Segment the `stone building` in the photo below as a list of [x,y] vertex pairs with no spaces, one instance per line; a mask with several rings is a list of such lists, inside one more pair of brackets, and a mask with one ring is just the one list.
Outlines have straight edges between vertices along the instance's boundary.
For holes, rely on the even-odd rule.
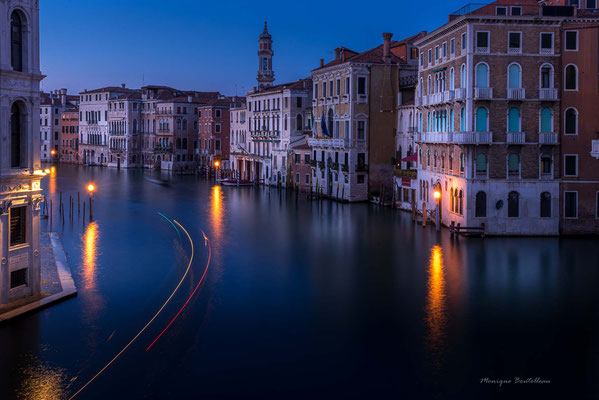
[[484,226],[488,234],[557,234],[559,230],[559,177],[561,173],[560,153],[558,143],[561,110],[559,101],[561,37],[560,31],[561,17],[545,17],[542,12],[552,12],[553,8],[541,8],[537,0],[515,1],[500,0],[477,9],[466,7],[451,15],[448,22],[416,42],[420,49],[419,78],[416,102],[418,107],[416,140],[418,147],[418,208],[434,209],[437,203],[433,196],[435,189],[440,193],[439,210],[441,221],[447,225],[454,223],[463,226]]
[[39,46],[39,9],[37,0],[5,0],[0,2],[0,96],[0,179],[0,305],[40,293],[40,204],[42,199],[40,182],[43,176],[40,161],[40,81],[44,78],[40,71]]
[[200,156],[201,165],[206,166],[213,166],[217,161],[222,169],[230,169],[231,129],[231,122],[230,109],[233,107],[241,107],[244,102],[244,98],[232,97],[226,97],[207,102],[198,108],[198,114],[199,130],[197,152]]
[[346,201],[366,201],[372,195],[387,195],[390,199],[393,188],[393,174],[395,151],[395,138],[397,119],[397,108],[400,79],[416,73],[418,54],[413,43],[421,34],[401,41],[391,41],[392,34],[384,33],[382,45],[361,53],[342,47],[335,49],[335,59],[325,64],[322,59],[320,67],[312,71],[313,89],[312,107],[315,120],[313,137],[308,140],[312,150],[313,175],[312,182],[313,188],[328,196]]
[[247,169],[242,169],[244,162],[239,160],[243,156],[248,156],[250,137],[248,133],[247,107],[245,102],[244,102],[230,108],[230,128],[231,132],[230,137],[230,167],[242,180],[246,180],[250,179]]

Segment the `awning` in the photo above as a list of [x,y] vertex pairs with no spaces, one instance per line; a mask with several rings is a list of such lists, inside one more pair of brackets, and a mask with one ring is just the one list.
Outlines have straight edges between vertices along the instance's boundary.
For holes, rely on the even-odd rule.
[[417,162],[418,160],[418,154],[416,153],[414,153],[400,160],[403,162]]
[[446,67],[443,67],[436,69],[431,72],[434,73],[446,70],[448,68]]

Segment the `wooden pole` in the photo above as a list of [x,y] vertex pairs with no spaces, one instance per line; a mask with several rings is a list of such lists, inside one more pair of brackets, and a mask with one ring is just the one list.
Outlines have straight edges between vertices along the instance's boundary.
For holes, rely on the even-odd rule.
[[78,216],[80,216],[80,194],[78,190],[77,194],[78,208]]
[[50,223],[52,223],[53,217],[53,209],[52,200],[50,200]]
[[427,215],[426,210],[426,204],[427,203],[423,202],[423,216],[422,227],[426,227],[426,219]]
[[85,211],[86,207],[86,203],[84,201],[83,204],[83,223],[85,223],[85,217],[86,213]]
[[61,214],[62,216],[63,210],[62,195],[62,191],[60,192],[59,207],[59,214]]
[[89,220],[92,221],[93,219],[92,202],[92,196],[90,193],[89,202]]

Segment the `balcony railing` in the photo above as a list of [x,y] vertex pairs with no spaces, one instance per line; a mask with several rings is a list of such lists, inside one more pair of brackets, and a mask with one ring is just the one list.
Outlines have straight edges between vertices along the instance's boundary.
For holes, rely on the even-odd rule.
[[592,140],[591,147],[591,156],[599,159],[599,140]]
[[357,164],[356,167],[356,172],[367,172],[368,170],[368,164]]
[[455,90],[455,100],[462,100],[466,98],[466,89],[464,88],[459,88]]
[[507,135],[506,140],[508,144],[524,144],[525,142],[525,133],[523,132],[508,132]]
[[447,91],[443,92],[443,102],[447,102],[451,101],[455,99],[455,91],[453,90],[449,90],[451,91]]
[[475,52],[479,54],[486,54],[490,53],[490,49],[487,45],[487,47],[477,47],[475,48]]
[[539,133],[539,144],[551,145],[555,145],[558,144],[558,134],[556,133]]
[[447,133],[420,133],[416,135],[415,140],[420,142],[431,143],[443,143],[466,144],[487,144],[492,143],[492,132],[449,132]]
[[492,99],[493,97],[493,88],[477,88],[479,87],[475,88],[474,98],[477,99]]
[[507,98],[511,100],[521,100],[525,99],[525,89],[523,88],[508,88],[507,93]]
[[404,178],[417,179],[417,170],[409,169],[401,169],[398,168],[394,169],[394,176],[395,176],[399,178]]
[[439,93],[441,92],[437,93],[434,93],[428,96],[429,104],[433,104],[440,103],[443,101],[443,93]]
[[522,52],[522,48],[520,47],[508,47],[508,54],[521,54]]
[[550,101],[554,101],[558,99],[558,90],[555,88],[540,88],[539,91],[539,99],[542,100]]
[[348,146],[348,141],[343,138],[315,138],[308,138],[308,145],[312,147],[323,147],[340,148],[344,148]]

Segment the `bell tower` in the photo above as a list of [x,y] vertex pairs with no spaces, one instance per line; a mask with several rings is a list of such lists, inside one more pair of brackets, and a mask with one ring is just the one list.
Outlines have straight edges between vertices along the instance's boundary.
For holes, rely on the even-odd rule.
[[272,66],[272,58],[274,54],[272,47],[272,36],[268,33],[266,20],[265,22],[264,29],[259,39],[259,49],[258,53],[259,59],[259,67],[257,75],[258,87],[260,89],[271,87],[274,80],[274,72]]

